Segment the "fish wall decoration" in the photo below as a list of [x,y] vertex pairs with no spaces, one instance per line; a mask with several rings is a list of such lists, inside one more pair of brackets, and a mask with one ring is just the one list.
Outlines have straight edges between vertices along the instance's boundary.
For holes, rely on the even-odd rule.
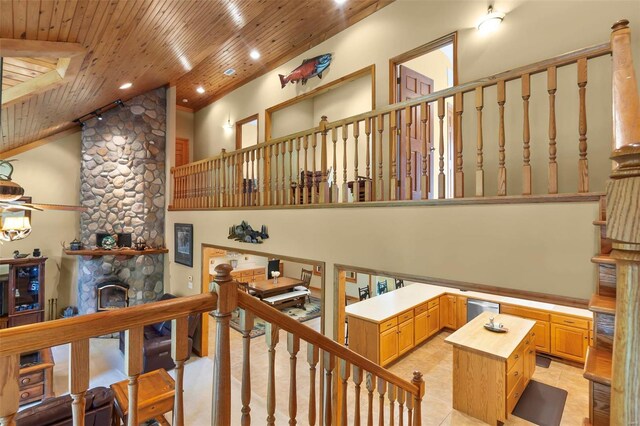
[[332,58],[332,54],[331,53],[320,55],[313,58],[303,60],[302,64],[296,68],[286,76],[281,74],[279,76],[282,89],[290,82],[295,83],[300,81],[303,85],[306,84],[307,80],[315,76],[322,78],[322,74],[330,65]]

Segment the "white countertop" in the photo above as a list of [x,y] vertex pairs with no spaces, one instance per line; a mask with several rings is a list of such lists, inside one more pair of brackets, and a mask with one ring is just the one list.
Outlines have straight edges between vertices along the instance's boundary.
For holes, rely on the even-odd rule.
[[453,288],[405,281],[405,287],[349,305],[345,308],[346,314],[376,322],[381,322],[445,293],[464,296],[468,298],[532,308],[548,311],[552,313],[572,315],[589,319],[593,318],[592,312],[584,309],[528,300],[471,291],[463,291]]

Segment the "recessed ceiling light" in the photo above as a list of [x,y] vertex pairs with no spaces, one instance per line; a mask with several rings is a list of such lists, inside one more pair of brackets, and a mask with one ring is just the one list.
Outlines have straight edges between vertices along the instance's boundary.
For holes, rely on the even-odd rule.
[[131,82],[127,82],[123,84],[118,88],[123,89],[128,89],[132,87],[132,83]]
[[183,98],[185,99],[182,99],[183,104],[184,103],[188,103],[188,99],[187,98]]
[[346,3],[346,0],[334,0],[336,4],[340,5],[344,5],[342,4]]
[[229,76],[230,76],[236,73],[235,69],[231,68],[228,69],[223,72],[224,75]]
[[198,86],[196,89],[196,91],[200,94],[201,94],[205,93],[205,89],[201,86]]
[[259,59],[260,57],[260,53],[256,50],[255,49],[250,52],[250,57],[255,60]]

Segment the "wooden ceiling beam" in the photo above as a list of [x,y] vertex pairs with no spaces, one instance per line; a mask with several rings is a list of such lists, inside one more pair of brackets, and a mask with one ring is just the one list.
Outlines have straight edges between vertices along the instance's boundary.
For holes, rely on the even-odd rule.
[[77,43],[58,42],[34,40],[27,40],[4,38],[0,38],[0,56],[5,57],[21,57],[50,58],[73,57],[86,54],[86,50],[81,44]]

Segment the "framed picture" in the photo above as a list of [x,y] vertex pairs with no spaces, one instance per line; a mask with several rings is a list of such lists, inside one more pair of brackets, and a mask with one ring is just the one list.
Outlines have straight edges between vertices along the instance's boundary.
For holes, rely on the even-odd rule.
[[176,223],[174,226],[175,236],[174,234],[175,244],[175,249],[174,262],[191,267],[193,266],[193,224],[184,224]]

